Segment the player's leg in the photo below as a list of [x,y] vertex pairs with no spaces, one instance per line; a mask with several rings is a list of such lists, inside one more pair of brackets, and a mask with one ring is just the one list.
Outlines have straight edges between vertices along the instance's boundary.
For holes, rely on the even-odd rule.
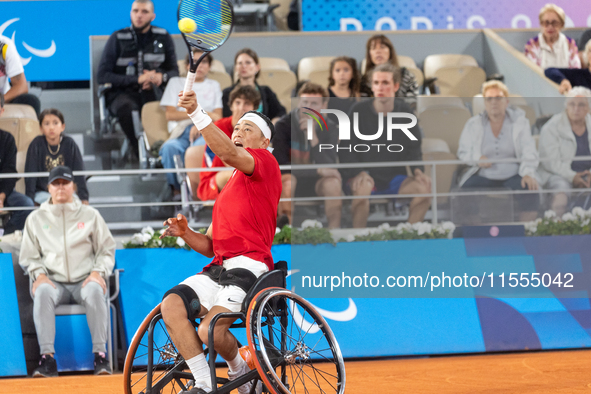
[[195,387],[201,388],[207,391],[211,391],[211,380],[209,367],[203,353],[203,345],[192,322],[195,318],[207,314],[211,305],[211,295],[219,290],[219,285],[206,275],[196,275],[189,278],[166,293],[161,305],[162,317],[173,342],[187,363],[195,379]]
[[[315,188],[316,193],[318,196],[329,197],[338,197],[342,195],[342,180],[336,177],[322,177],[317,182]],[[328,221],[328,228],[339,228],[341,224],[342,200],[338,199],[324,200],[325,211]]]

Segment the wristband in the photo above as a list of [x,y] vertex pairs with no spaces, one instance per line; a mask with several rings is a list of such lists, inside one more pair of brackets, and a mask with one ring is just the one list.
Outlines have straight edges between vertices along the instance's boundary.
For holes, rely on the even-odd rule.
[[201,131],[203,129],[211,123],[212,123],[212,119],[210,117],[202,107],[198,104],[198,106],[194,112],[188,115],[193,122],[197,129]]

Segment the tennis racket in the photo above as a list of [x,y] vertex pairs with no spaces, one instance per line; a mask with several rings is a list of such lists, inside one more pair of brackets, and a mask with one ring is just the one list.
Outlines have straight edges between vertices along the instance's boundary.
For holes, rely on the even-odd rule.
[[[194,83],[196,69],[205,56],[209,53],[220,47],[229,37],[233,26],[234,17],[232,4],[227,0],[180,0],[177,13],[178,20],[189,19],[195,23],[195,31],[188,33],[181,32],[187,46],[189,53],[190,69],[187,75],[184,91],[186,93],[191,91]],[[196,48],[204,52],[196,62],[193,58],[192,48]]]

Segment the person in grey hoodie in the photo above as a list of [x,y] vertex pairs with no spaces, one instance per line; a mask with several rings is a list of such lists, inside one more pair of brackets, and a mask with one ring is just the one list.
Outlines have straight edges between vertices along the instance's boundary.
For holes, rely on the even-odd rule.
[[[502,82],[496,81],[484,82],[482,89],[485,103],[485,111],[468,120],[460,137],[457,156],[461,160],[466,162],[468,168],[461,177],[460,187],[464,189],[474,189],[507,188],[520,191],[528,190],[534,191],[539,189],[537,169],[539,163],[539,159],[534,140],[532,136],[529,122],[521,109],[510,107],[508,99],[509,94],[507,88]],[[539,197],[537,193],[518,194],[514,196],[520,220],[525,221],[534,220],[537,215],[537,211],[539,204]],[[517,163],[498,162],[492,163],[485,161],[488,159],[494,160],[513,159],[520,159]]]
[[33,372],[33,376],[57,376],[57,365],[54,358],[55,324],[55,307],[61,304],[77,303],[85,306],[87,319],[92,339],[95,358],[95,374],[111,374],[111,369],[105,356],[108,331],[107,287],[105,281],[112,272],[114,265],[115,242],[104,220],[96,209],[83,204],[75,194],[74,178],[70,167],[59,166],[52,169],[49,175],[48,190],[52,197],[38,209],[30,214],[26,221],[21,248],[20,264],[28,273],[33,281],[32,292],[34,299],[34,320],[42,357],[38,368]]

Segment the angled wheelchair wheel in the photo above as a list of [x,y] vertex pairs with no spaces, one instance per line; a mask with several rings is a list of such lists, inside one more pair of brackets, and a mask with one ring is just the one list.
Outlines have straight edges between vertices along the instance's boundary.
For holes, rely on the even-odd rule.
[[346,380],[344,363],[339,346],[330,328],[324,319],[308,301],[287,290],[279,288],[271,288],[260,291],[253,299],[248,308],[246,320],[247,337],[253,361],[263,382],[271,393],[276,394],[316,393],[329,394],[344,394]]
[[133,338],[126,357],[123,374],[124,378],[124,394],[164,393],[176,393],[192,387],[192,376],[184,360],[171,340],[161,316],[160,304],[152,310],[139,327]]

